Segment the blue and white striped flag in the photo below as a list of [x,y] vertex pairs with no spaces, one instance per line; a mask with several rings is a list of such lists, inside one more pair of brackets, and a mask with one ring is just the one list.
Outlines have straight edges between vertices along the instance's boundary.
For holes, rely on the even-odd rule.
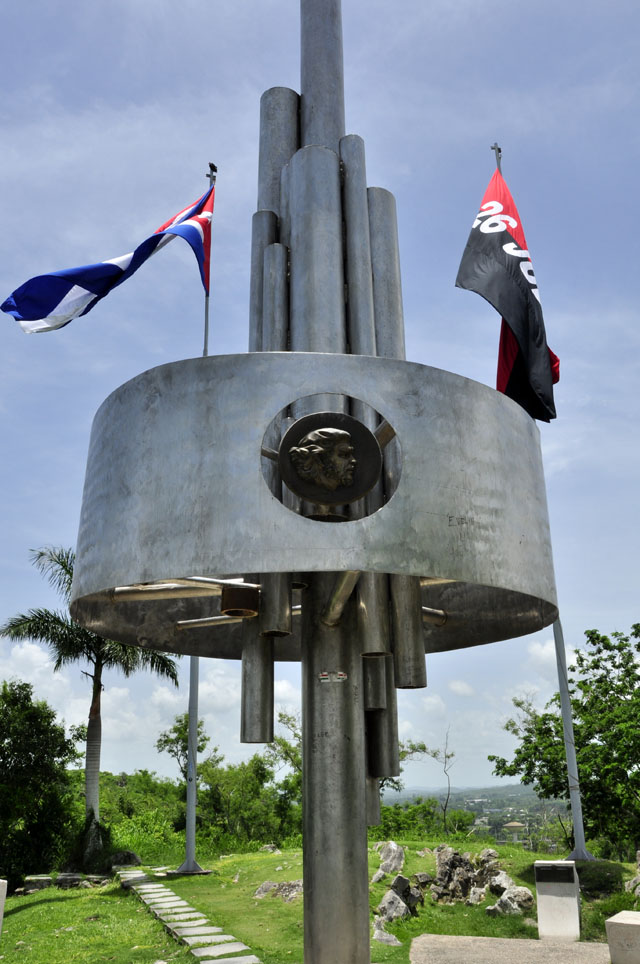
[[12,315],[27,333],[49,331],[63,327],[75,318],[86,314],[113,289],[132,276],[148,258],[176,236],[182,237],[190,244],[199,264],[202,282],[207,293],[209,289],[209,270],[212,218],[215,190],[213,184],[199,199],[164,223],[132,252],[114,259],[34,277],[15,290],[0,306],[0,310]]

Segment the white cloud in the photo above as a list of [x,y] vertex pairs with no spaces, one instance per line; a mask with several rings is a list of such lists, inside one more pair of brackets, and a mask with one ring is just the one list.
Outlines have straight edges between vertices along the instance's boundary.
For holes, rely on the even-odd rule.
[[240,667],[238,663],[215,659],[206,661],[204,672],[200,673],[199,704],[202,712],[208,715],[217,717],[228,712],[233,709],[239,709],[241,694]]
[[446,718],[446,706],[442,697],[438,694],[429,694],[422,697],[421,703],[423,712],[429,717],[438,716]]
[[449,682],[448,686],[451,691],[457,695],[462,696],[470,696],[474,695],[475,691],[473,687],[465,681],[460,679],[454,679]]
[[4,641],[0,645],[2,654],[0,658],[0,678],[21,680],[32,684],[34,688],[34,697],[55,704],[63,701],[69,689],[73,669],[66,669],[54,674],[51,657],[45,648],[31,641],[27,641],[11,644]]
[[185,694],[174,687],[170,687],[166,685],[155,685],[149,701],[159,714],[165,714],[169,711],[175,715],[184,712]]
[[299,712],[301,707],[301,695],[300,688],[295,686],[290,680],[284,679],[274,679],[274,701],[280,708],[288,712]]

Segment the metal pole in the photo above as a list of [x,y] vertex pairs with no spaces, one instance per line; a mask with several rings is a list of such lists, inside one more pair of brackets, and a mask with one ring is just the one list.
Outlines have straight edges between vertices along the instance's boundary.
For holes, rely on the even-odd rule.
[[241,730],[240,741],[246,743],[267,743],[273,741],[274,695],[274,679],[273,638],[260,635],[258,620],[245,620],[242,629],[242,676],[241,699]]
[[341,0],[301,0],[301,146],[313,144],[327,147],[336,153],[340,139],[345,133],[344,82],[342,35]]
[[[390,192],[380,188],[368,188],[368,195],[377,354],[384,357],[404,359],[406,355],[396,209],[395,199]],[[395,669],[395,685],[399,688],[421,688],[427,685],[422,621],[420,581],[417,577],[391,574],[389,580],[391,603],[391,630]],[[393,438],[386,446],[384,455],[385,481],[389,492],[397,485],[400,470],[400,458],[397,439]]]
[[195,841],[196,819],[197,789],[197,744],[198,722],[198,690],[199,658],[191,655],[190,660],[189,706],[188,711],[189,722],[188,737],[186,823],[185,839],[186,843],[185,862],[178,868],[177,873],[204,873],[202,869],[195,859]]
[[299,95],[289,88],[275,87],[263,92],[260,104],[260,127],[258,189],[257,210],[271,210],[280,216],[280,182],[282,169],[299,147]]
[[501,163],[502,151],[497,142],[494,142],[490,149],[494,151],[496,159],[496,165],[499,173],[501,173]]
[[363,673],[357,629],[355,598],[351,595],[339,624],[330,628],[323,620],[323,613],[334,588],[337,573],[314,573],[308,575],[309,588],[304,593],[302,620],[303,762],[304,964],[369,964],[369,913],[366,823],[365,743],[363,703]]
[[569,691],[564,639],[561,623],[558,618],[553,625],[556,654],[563,727],[571,810],[573,823],[575,847],[567,859],[572,860],[590,860],[595,859],[586,849],[579,783],[579,778],[575,747],[571,703]]
[[[203,358],[208,356],[209,329],[209,294],[207,290],[205,294],[204,330]],[[211,162],[209,164],[209,171],[207,175],[211,187],[215,186],[217,175],[217,166]],[[207,279],[207,284],[209,284],[209,279]]]

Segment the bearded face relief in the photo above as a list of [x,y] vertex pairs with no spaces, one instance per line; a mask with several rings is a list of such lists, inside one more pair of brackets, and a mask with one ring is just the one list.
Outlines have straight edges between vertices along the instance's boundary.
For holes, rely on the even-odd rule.
[[289,449],[289,457],[299,477],[305,481],[311,482],[329,491],[334,491],[338,488],[348,487],[352,484],[357,461],[354,454],[351,436],[348,432],[333,428],[322,428],[306,434],[298,444]]

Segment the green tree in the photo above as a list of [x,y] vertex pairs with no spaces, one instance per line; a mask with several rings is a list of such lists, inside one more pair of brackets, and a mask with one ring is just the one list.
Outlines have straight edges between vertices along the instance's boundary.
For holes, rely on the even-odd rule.
[[[47,645],[53,657],[55,672],[66,665],[78,662],[85,663],[90,668],[81,672],[91,680],[92,691],[87,728],[85,767],[85,807],[88,820],[99,821],[99,777],[102,727],[101,714],[102,675],[105,669],[117,669],[127,677],[137,670],[148,669],[178,685],[177,667],[173,659],[162,653],[129,646],[102,637],[84,628],[72,620],[68,612],[57,612],[42,608],[29,610],[26,614],[18,614],[7,621],[0,629],[0,634],[14,640],[34,639]],[[46,547],[31,553],[33,563],[62,597],[68,610],[75,557],[74,553],[70,548]]]
[[[160,733],[155,745],[158,752],[166,752],[176,760],[183,779],[187,781],[188,749],[189,721],[189,713],[185,712],[176,716],[170,729]],[[209,736],[205,732],[203,719],[198,719],[197,728],[197,755],[203,753],[210,740]],[[217,755],[218,748],[214,747],[212,753]],[[220,755],[219,761],[223,760]]]
[[263,755],[255,754],[246,762],[224,766],[210,759],[203,762],[201,770],[201,813],[213,823],[218,833],[231,835],[242,841],[269,841],[281,837],[277,808],[277,791],[273,783],[273,771],[268,765]]
[[[572,704],[575,742],[580,781],[586,836],[608,841],[609,852],[601,855],[633,859],[640,834],[640,669],[640,624],[635,623],[628,636],[617,631],[606,637],[596,630],[586,631],[586,650],[575,650],[575,663],[569,667],[569,686]],[[540,798],[569,798],[559,697],[556,693],[543,712],[536,711],[530,699],[513,699],[519,714],[505,723],[505,729],[516,737],[518,743],[512,761],[493,755],[489,757],[498,776],[520,776],[522,783],[530,784]]]
[[73,833],[71,797],[67,766],[78,758],[73,739],[66,738],[63,725],[57,723],[54,710],[44,701],[34,701],[32,686],[24,682],[4,681],[0,689],[0,878],[7,878],[11,887],[16,886],[25,873],[51,870],[60,858]]

